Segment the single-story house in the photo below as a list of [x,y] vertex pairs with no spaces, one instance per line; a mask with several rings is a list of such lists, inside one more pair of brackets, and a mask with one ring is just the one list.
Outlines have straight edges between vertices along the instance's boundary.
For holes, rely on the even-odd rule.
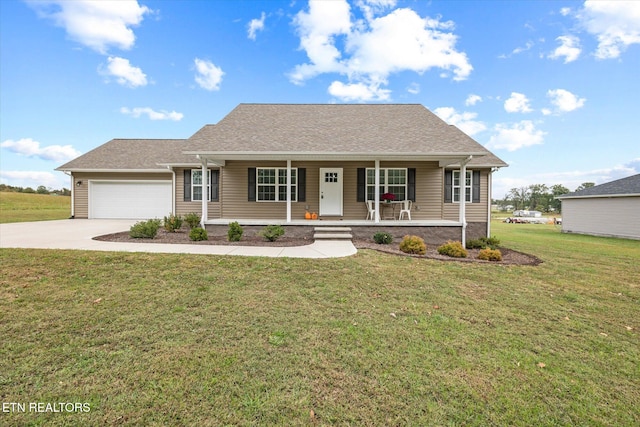
[[620,179],[567,194],[558,197],[562,203],[562,231],[566,233],[574,233],[635,239],[640,239],[640,173],[629,177]]
[[[478,238],[490,234],[491,177],[493,172],[508,165],[456,127],[446,123],[422,105],[240,104],[217,124],[206,125],[187,140],[160,140],[115,139],[57,168],[72,176],[72,218],[120,218],[143,219],[195,212],[201,215],[203,224],[210,228],[236,221],[246,225],[282,224],[291,226],[342,225],[365,228],[386,226],[401,235],[419,231],[429,240]],[[410,214],[399,220],[395,204],[386,205],[381,197],[390,192],[397,201],[408,200],[412,202]],[[429,239],[428,229],[441,232],[438,238]],[[306,212],[317,213],[317,220],[305,220]]]

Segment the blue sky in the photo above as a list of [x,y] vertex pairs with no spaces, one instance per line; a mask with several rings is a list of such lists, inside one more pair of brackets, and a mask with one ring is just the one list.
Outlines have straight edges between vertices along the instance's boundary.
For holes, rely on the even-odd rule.
[[502,197],[509,189],[534,184],[563,184],[571,190],[586,181],[600,183],[640,173],[640,2],[610,1],[414,1],[387,0],[277,1],[32,1],[4,0],[0,2],[0,183],[19,186],[69,187],[68,177],[54,170],[57,166],[114,138],[188,138],[205,124],[218,122],[239,103],[420,103],[460,128],[511,165],[494,174],[494,197]]

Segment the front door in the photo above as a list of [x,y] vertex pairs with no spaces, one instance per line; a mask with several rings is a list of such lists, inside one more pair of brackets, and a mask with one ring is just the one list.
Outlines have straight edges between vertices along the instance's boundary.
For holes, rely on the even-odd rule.
[[343,216],[343,168],[320,168],[320,191],[319,212],[320,216]]

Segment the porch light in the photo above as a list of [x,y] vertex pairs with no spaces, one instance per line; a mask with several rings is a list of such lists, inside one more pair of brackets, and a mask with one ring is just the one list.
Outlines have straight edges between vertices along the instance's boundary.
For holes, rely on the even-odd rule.
[[76,182],[76,186],[79,187],[82,185],[82,181],[80,180]]

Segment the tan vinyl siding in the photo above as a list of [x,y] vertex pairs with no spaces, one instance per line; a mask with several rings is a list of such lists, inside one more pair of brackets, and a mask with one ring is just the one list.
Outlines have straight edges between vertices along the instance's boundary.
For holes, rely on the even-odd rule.
[[[480,170],[480,203],[471,203],[467,202],[465,209],[467,222],[487,222],[488,208],[488,170]],[[459,220],[459,203],[444,203],[444,196],[442,197],[443,215],[443,219],[457,221]],[[444,169],[441,172],[441,178],[444,183]],[[442,185],[442,191],[444,192],[444,185]],[[468,169],[469,171],[473,171],[475,169]]]
[[[222,170],[221,178],[224,188],[221,192],[222,208],[221,217],[232,219],[286,219],[286,202],[248,202],[248,169],[256,167],[286,167],[286,162],[229,161]],[[357,168],[374,168],[374,161],[350,162],[333,162],[297,161],[292,163],[292,168],[306,168],[306,202],[292,202],[292,219],[302,219],[308,206],[309,212],[319,212],[319,168],[343,168],[343,219],[366,219],[367,212],[365,204],[357,201]],[[443,184],[441,170],[436,162],[383,162],[379,163],[381,168],[416,168],[416,201],[412,213],[412,219],[442,219]]]
[[[89,173],[81,172],[73,172],[74,190],[74,212],[75,218],[83,219],[88,217],[88,181],[93,180],[131,181],[140,180],[172,180],[172,173],[114,173],[104,172],[100,173],[94,172]],[[79,181],[83,183],[79,186],[75,185]]]
[[[201,216],[202,208],[202,201],[184,201],[184,168],[175,168],[176,178],[176,186],[175,190],[176,204],[176,214],[185,216],[183,215],[194,212]],[[216,219],[221,218],[221,202],[208,202],[207,205],[208,219]],[[220,175],[219,187],[220,201],[221,199],[223,185],[222,172]]]
[[598,198],[566,199],[562,200],[562,231],[566,232],[640,239],[640,222],[637,215],[640,210],[640,196],[633,197],[614,197],[608,198],[604,197]]

